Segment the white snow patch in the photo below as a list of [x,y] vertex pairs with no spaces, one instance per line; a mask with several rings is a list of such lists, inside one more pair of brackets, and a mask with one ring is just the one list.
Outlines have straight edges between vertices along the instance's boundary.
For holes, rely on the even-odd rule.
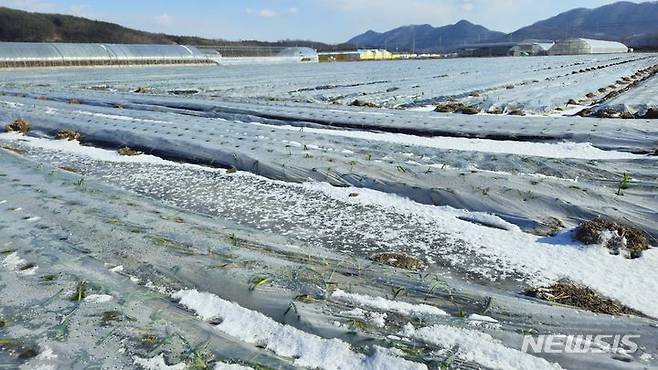
[[20,366],[20,369],[39,370],[54,370],[59,367],[54,362],[58,357],[51,348],[47,346],[43,346],[41,351],[38,356],[37,356],[28,362]]
[[279,323],[258,312],[246,309],[234,303],[224,300],[214,294],[199,292],[195,290],[181,290],[171,297],[180,300],[180,304],[195,312],[204,320],[219,318],[223,319],[222,323],[216,326],[218,330],[246,342],[262,346],[282,357],[294,358],[294,366],[327,369],[376,369],[381,370],[426,369],[425,365],[411,362],[394,356],[384,351],[377,351],[375,355],[367,357],[363,354],[353,352],[348,344],[338,339],[326,339],[302,331],[293,327]]
[[124,267],[123,265],[119,265],[115,267],[110,269],[109,271],[117,273],[122,272],[124,271]]
[[156,123],[162,123],[167,124],[171,122],[158,120],[142,119],[128,116],[116,115],[100,113],[91,112],[78,110],[74,112],[83,115],[116,120],[135,122]]
[[[345,202],[355,202],[368,206],[381,207],[399,213],[427,219],[439,226],[446,236],[462,242],[462,246],[490,263],[485,266],[500,275],[490,275],[492,280],[509,273],[522,273],[526,282],[535,286],[548,285],[566,277],[575,282],[590,287],[605,296],[619,301],[623,304],[653,317],[658,317],[658,295],[645,293],[658,290],[658,248],[649,249],[637,260],[613,258],[605,248],[586,247],[572,239],[573,230],[566,230],[554,237],[539,237],[525,233],[518,228],[492,215],[487,216],[487,221],[497,221],[506,226],[506,230],[491,228],[458,219],[458,215],[475,215],[479,218],[487,214],[473,213],[467,211],[421,204],[400,196],[362,188],[337,188],[325,183],[308,183],[301,186],[319,191],[338,201]],[[359,191],[359,197],[348,198],[348,194]],[[364,304],[368,304],[368,299],[363,299]]]
[[21,103],[5,101],[0,101],[0,105],[5,105],[11,108],[19,108],[25,106]]
[[31,267],[27,268],[27,261],[20,257],[17,252],[13,252],[5,257],[2,261],[1,266],[7,269],[7,270],[15,272],[20,275],[34,275],[40,266],[34,265]]
[[494,323],[498,323],[498,320],[495,319],[488,316],[485,316],[477,314],[471,314],[468,318],[468,320],[485,322]]
[[420,316],[424,315],[447,316],[448,314],[444,311],[436,307],[424,304],[413,304],[405,302],[389,300],[381,297],[376,297],[352,293],[348,293],[342,290],[338,289],[330,296],[334,299],[369,308],[398,313],[407,316]]
[[381,328],[385,328],[387,314],[378,312],[367,311],[360,308],[354,308],[353,310],[341,312],[341,314],[350,317],[358,318],[368,322],[377,327]]
[[[440,214],[443,218],[448,217],[455,219],[462,223],[467,221],[456,219],[461,218],[493,225],[509,231],[522,232],[518,226],[510,223],[495,215],[490,213],[474,212],[463,209],[459,209],[448,206],[434,206],[424,205],[396,195],[365,188],[357,188],[353,187],[345,188],[341,188],[335,187],[327,183],[305,183],[301,185],[310,190],[319,191],[336,200],[351,202],[388,208],[395,208],[406,213],[418,213],[416,208],[423,209],[425,206],[434,211],[431,217],[435,217]],[[358,192],[360,197],[349,197],[350,193]]]
[[[529,177],[541,179],[568,182],[572,183],[576,183],[579,181],[578,177],[574,178],[565,178],[547,175],[539,173],[528,173],[518,172],[514,173],[505,171],[501,171],[485,170],[472,165],[468,165],[464,170],[471,171],[475,171],[484,173],[488,173],[496,175],[511,176]],[[440,165],[429,165],[432,167],[441,168]],[[459,168],[451,167],[447,167],[450,169],[455,169],[459,170]]]
[[476,327],[480,329],[496,330],[500,330],[502,326],[496,319],[486,316],[475,314],[471,314],[467,319],[467,323],[469,326]]
[[[589,143],[561,142],[557,143],[525,142],[506,140],[477,139],[452,137],[423,137],[405,134],[387,133],[380,133],[352,130],[354,131],[312,128],[305,127],[303,131],[324,135],[335,136],[366,140],[371,140],[404,145],[412,145],[447,150],[470,151],[490,153],[498,153],[551,158],[564,158],[602,160],[627,159],[650,158],[646,156],[623,152],[602,150]],[[250,124],[285,130],[299,131],[299,127],[284,125],[278,126],[255,123]]]
[[146,359],[138,357],[133,358],[135,364],[139,365],[145,370],[184,370],[187,366],[183,363],[172,365],[167,365],[164,358],[164,353],[150,359]]
[[[26,136],[16,133],[0,133],[0,140],[20,140],[21,143],[28,146],[63,153],[85,156],[98,161],[120,163],[137,163],[180,166],[201,169],[208,171],[222,173],[226,173],[227,169],[205,167],[200,165],[172,162],[153,155],[142,154],[135,156],[122,156],[116,151],[81,145],[78,141],[52,140],[51,139]],[[242,175],[250,175],[250,173],[239,171],[238,173]],[[18,208],[14,210],[19,212],[23,208]]]
[[174,292],[169,290],[165,287],[154,284],[151,280],[148,280],[144,285],[146,288],[164,295],[170,295]]
[[[414,112],[433,112],[436,108],[436,106],[434,105],[426,105],[424,106],[414,107],[406,109],[407,111]],[[440,116],[436,116],[439,117],[443,118],[447,118],[449,117]]]
[[562,369],[559,365],[505,346],[500,341],[485,333],[468,329],[461,329],[443,325],[436,325],[419,329],[415,329],[412,324],[407,324],[403,330],[403,335],[448,349],[458,347],[457,357],[465,361],[473,362],[492,369],[531,369],[535,370],[550,369]]
[[88,296],[84,298],[84,302],[92,304],[95,304],[106,303],[112,300],[114,298],[110,295],[100,294],[94,294]]
[[19,275],[26,275],[28,276],[35,275],[37,270],[39,269],[39,266],[36,266],[36,265],[29,268],[18,272]]
[[[90,157],[101,161],[112,162],[135,163],[141,163],[164,164],[168,162],[158,157],[144,154],[137,156],[122,156],[117,152],[89,146],[82,146],[78,141],[55,140],[26,136],[20,136],[21,142],[26,145],[39,148],[61,152],[78,154]],[[14,133],[1,133],[0,139],[6,139],[10,140],[19,138],[18,134]]]
[[252,370],[252,368],[236,364],[229,364],[221,362],[217,362],[214,366],[214,370]]
[[58,357],[50,347],[46,346],[42,349],[42,351],[37,357],[38,359],[43,360],[51,360],[51,361],[58,358]]
[[18,254],[17,252],[13,252],[5,257],[2,262],[2,266],[6,268],[11,271],[16,271],[20,266],[25,264],[26,260],[22,259]]

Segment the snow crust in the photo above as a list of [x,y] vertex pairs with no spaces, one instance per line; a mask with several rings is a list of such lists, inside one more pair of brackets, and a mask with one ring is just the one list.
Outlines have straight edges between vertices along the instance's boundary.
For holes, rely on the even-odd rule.
[[399,301],[392,301],[381,297],[377,297],[345,292],[345,291],[338,289],[332,293],[332,298],[364,307],[390,312],[395,312],[407,316],[420,316],[424,315],[447,316],[448,314],[444,311],[436,307],[425,304],[415,304]]
[[461,329],[443,325],[436,325],[417,329],[411,324],[407,324],[403,330],[402,335],[423,341],[427,343],[437,345],[447,349],[458,347],[457,357],[463,360],[478,363],[488,368],[504,370],[513,369],[553,370],[562,369],[559,365],[505,346],[500,341],[485,333],[468,329]]
[[84,302],[94,304],[106,303],[112,300],[113,298],[112,296],[104,294],[94,294],[88,296],[84,298]]
[[1,265],[10,271],[13,271],[20,275],[34,275],[39,267],[35,265],[29,268],[21,270],[21,267],[26,265],[27,261],[20,257],[17,252],[13,252],[5,257],[2,261]]
[[135,363],[145,370],[183,370],[188,367],[183,363],[172,365],[167,365],[164,358],[164,353],[157,356],[149,359],[135,357],[134,360]]
[[180,304],[195,312],[203,320],[219,319],[223,320],[215,329],[249,343],[261,346],[283,357],[294,358],[294,366],[324,369],[375,369],[382,370],[427,369],[426,365],[411,362],[395,356],[385,351],[377,351],[370,356],[354,352],[347,343],[337,339],[326,339],[302,331],[288,325],[281,324],[262,314],[242,307],[237,304],[225,300],[211,293],[200,292],[196,290],[181,290],[172,295],[173,299],[178,299]]

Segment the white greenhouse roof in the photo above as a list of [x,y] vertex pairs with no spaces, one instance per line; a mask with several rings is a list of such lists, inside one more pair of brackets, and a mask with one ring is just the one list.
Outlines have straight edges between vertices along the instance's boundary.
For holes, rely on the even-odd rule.
[[0,61],[18,62],[25,61],[54,61],[105,60],[109,61],[172,60],[202,60],[208,58],[195,47],[179,45],[128,44],[105,44],[83,43],[50,43],[0,42]]
[[277,55],[282,56],[303,56],[310,57],[317,56],[318,54],[316,50],[308,47],[289,47],[284,49]]
[[622,53],[628,52],[628,47],[619,42],[602,40],[579,38],[574,39],[570,39],[559,41],[549,50],[549,55],[566,55],[589,54]]
[[627,46],[622,43],[613,41],[600,40],[592,39],[580,38],[578,39],[587,43],[587,44],[593,48],[616,48],[614,47],[623,48],[627,48]]

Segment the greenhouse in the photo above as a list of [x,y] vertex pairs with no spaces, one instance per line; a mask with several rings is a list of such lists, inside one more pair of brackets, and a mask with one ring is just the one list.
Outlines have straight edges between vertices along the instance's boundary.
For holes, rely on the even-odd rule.
[[546,43],[531,42],[527,43],[522,43],[515,46],[510,49],[508,53],[509,56],[543,56],[547,55],[548,50],[555,44],[551,43]]
[[51,66],[82,66],[105,65],[141,65],[164,64],[209,64],[214,63],[213,59],[194,47],[181,45],[126,44],[56,43],[26,43],[0,42],[0,67],[28,67]]
[[629,50],[627,46],[619,42],[579,38],[577,39],[570,39],[557,42],[548,52],[549,55],[570,55],[593,54],[627,53]]
[[292,58],[301,62],[313,62],[317,63],[319,60],[318,52],[314,49],[306,47],[290,47],[283,49],[280,53],[279,51],[278,57]]

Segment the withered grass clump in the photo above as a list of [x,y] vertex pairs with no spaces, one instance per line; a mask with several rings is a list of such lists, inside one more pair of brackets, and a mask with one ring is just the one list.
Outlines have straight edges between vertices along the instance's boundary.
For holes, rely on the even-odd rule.
[[517,116],[526,116],[526,113],[521,109],[513,109],[508,111],[508,115]]
[[101,318],[101,326],[105,327],[106,326],[110,326],[113,322],[117,322],[122,320],[123,316],[121,312],[114,310],[112,311],[106,311],[102,313]]
[[[585,222],[578,227],[576,231],[576,239],[587,245],[601,244],[605,242],[604,235],[604,231],[616,232],[619,239],[625,239],[626,242],[624,247],[630,252],[630,258],[637,258],[641,256],[642,252],[650,248],[650,246],[647,234],[641,229],[631,226],[612,222],[599,217],[589,221]],[[607,243],[609,247],[617,243]]]
[[385,252],[372,255],[369,258],[374,261],[383,264],[399,268],[410,270],[421,270],[425,268],[425,263],[421,260],[415,257],[400,253],[392,252]]
[[71,166],[67,166],[66,165],[58,167],[62,170],[73,173],[77,173],[81,172],[76,168]]
[[540,220],[539,225],[529,232],[539,236],[555,236],[561,232],[566,226],[563,221],[557,218],[553,217],[547,217]]
[[8,132],[18,132],[23,134],[27,134],[31,128],[30,124],[26,121],[22,119],[18,119],[13,122],[5,126],[5,131]]
[[451,101],[439,103],[435,109],[435,112],[450,113],[459,113],[471,115],[477,114],[481,112],[480,107],[473,105],[467,105],[461,102]]
[[118,148],[118,153],[123,156],[137,156],[143,154],[143,152],[136,150],[130,148],[126,146],[119,149]]
[[643,316],[640,312],[636,311],[610,299],[602,296],[590,288],[576,284],[568,280],[562,280],[548,287],[530,288],[524,293],[528,296],[544,300],[550,302],[566,305],[582,309],[592,312],[613,315],[622,315],[626,314]]
[[356,99],[349,104],[351,106],[359,107],[362,107],[379,108],[379,106],[377,104],[362,100]]
[[58,140],[76,141],[80,141],[81,137],[81,135],[79,132],[71,130],[62,129],[57,132],[55,138]]

